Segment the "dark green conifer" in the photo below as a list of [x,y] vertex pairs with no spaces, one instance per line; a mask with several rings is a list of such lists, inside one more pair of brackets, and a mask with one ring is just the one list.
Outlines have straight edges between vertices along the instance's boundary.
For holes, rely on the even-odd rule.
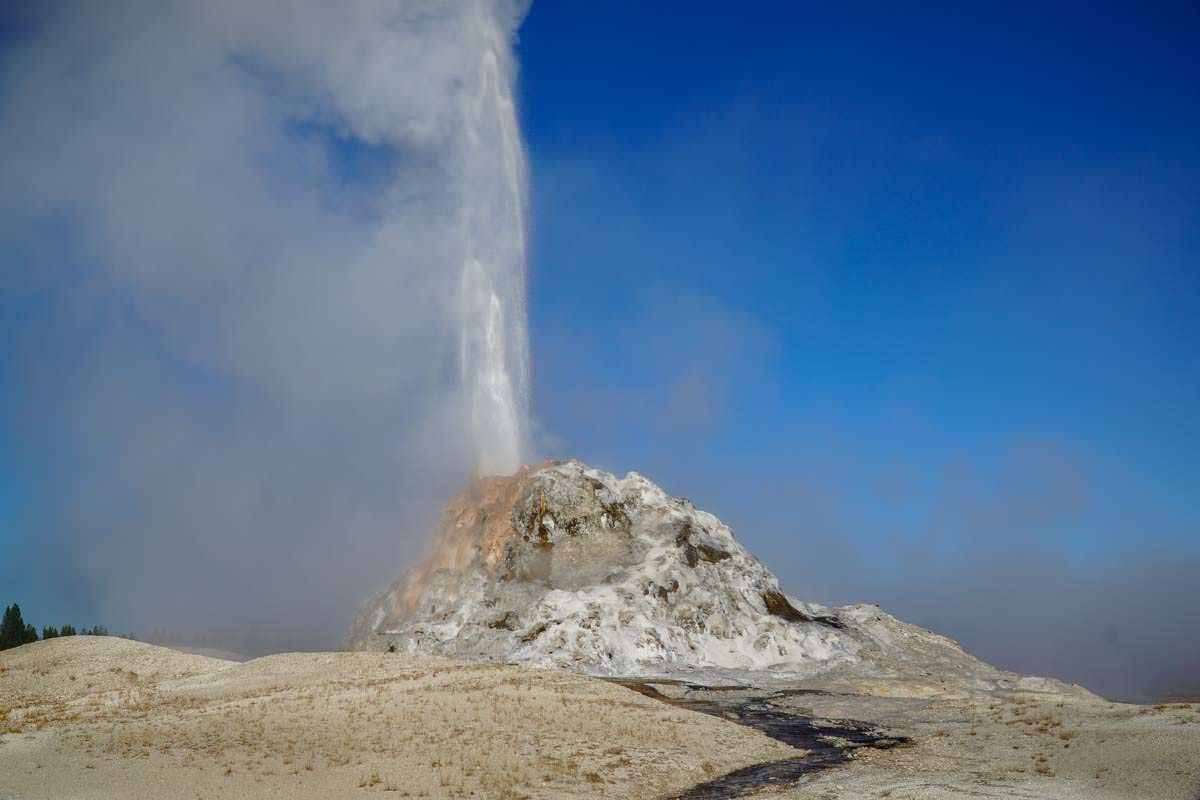
[[31,642],[38,641],[37,631],[32,625],[28,625],[24,622],[19,605],[15,603],[5,609],[2,620],[0,620],[0,650],[12,648]]

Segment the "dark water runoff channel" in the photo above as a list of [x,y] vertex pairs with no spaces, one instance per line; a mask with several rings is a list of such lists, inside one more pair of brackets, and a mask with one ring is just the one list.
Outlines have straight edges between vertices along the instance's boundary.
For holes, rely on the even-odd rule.
[[[804,716],[783,709],[772,702],[786,697],[814,692],[806,690],[785,690],[755,695],[748,687],[723,687],[716,689],[667,680],[634,681],[618,680],[621,684],[647,696],[679,707],[724,718],[759,730],[771,737],[799,749],[808,751],[807,755],[749,766],[695,786],[669,800],[714,800],[718,798],[736,798],[766,787],[784,788],[797,783],[805,776],[848,762],[853,749],[860,747],[884,749],[907,743],[908,738],[890,735],[868,724],[852,720],[834,720]],[[655,689],[655,685],[674,684],[684,686],[697,696],[677,698],[667,696]]]

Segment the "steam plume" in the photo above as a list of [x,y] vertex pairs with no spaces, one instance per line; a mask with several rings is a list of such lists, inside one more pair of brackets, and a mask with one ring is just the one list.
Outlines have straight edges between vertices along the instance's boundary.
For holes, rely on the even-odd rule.
[[14,393],[13,437],[24,455],[27,553],[36,587],[52,587],[66,613],[86,605],[111,626],[209,633],[224,644],[258,649],[335,644],[355,604],[420,548],[409,532],[427,530],[431,509],[473,469],[508,472],[521,461],[527,427],[528,367],[524,304],[525,165],[512,96],[515,63],[510,45],[525,4],[508,0],[360,0],[350,2],[43,3],[28,18],[0,64],[0,241],[8,252],[0,311],[0,356]]

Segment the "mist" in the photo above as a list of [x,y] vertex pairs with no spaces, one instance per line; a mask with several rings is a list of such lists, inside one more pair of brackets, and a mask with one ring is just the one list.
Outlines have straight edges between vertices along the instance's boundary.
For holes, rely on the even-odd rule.
[[1048,675],[1080,684],[1109,699],[1131,702],[1150,702],[1195,697],[1200,686],[1196,665],[1200,663],[1200,645],[1193,633],[1200,604],[1191,588],[1200,560],[1191,554],[1132,553],[1079,567],[1052,553],[1013,554],[1002,560],[969,560],[949,568],[907,574],[902,582],[887,582],[863,593],[894,613],[957,639],[970,653],[999,666],[1028,674]]
[[0,584],[33,593],[30,618],[91,616],[118,631],[153,632],[248,652],[337,646],[355,606],[420,554],[439,502],[462,486],[473,469],[510,470],[524,454],[528,371],[524,326],[524,165],[510,92],[517,73],[510,46],[526,8],[522,2],[363,1],[350,4],[85,2],[44,3],[20,16],[0,62],[0,240],[7,252],[0,303],[0,351],[10,445],[20,465],[17,556],[0,568]]

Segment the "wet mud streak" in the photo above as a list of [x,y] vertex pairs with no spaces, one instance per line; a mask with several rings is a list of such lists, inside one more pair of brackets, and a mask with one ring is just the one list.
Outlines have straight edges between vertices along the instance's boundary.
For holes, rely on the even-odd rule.
[[[732,696],[733,692],[746,687],[687,687],[703,692],[703,697],[669,698],[647,683],[621,681],[622,685],[647,696],[683,708],[727,719],[756,729],[775,739],[807,752],[794,758],[750,766],[697,785],[669,800],[703,800],[740,797],[768,787],[783,788],[797,783],[806,776],[848,762],[853,749],[860,747],[884,749],[907,743],[907,737],[891,736],[868,724],[852,720],[833,720],[797,715],[774,705],[772,701],[799,694],[814,693],[806,690],[790,690],[758,696]],[[676,683],[662,680],[653,683]]]

